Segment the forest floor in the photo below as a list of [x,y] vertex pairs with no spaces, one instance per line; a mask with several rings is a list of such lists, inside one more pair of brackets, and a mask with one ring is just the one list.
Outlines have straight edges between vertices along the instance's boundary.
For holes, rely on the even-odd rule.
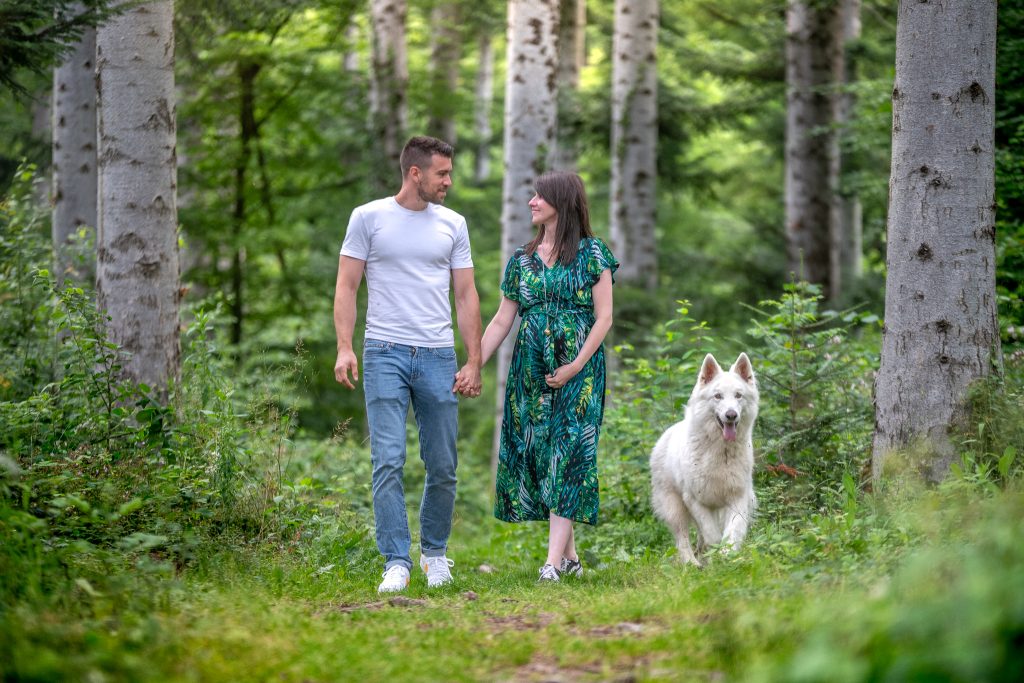
[[[1024,496],[1018,486],[1001,490],[966,485],[916,494],[882,512],[877,503],[849,509],[839,516],[806,520],[793,536],[765,523],[754,525],[749,545],[735,555],[713,557],[705,570],[679,566],[670,548],[652,548],[641,557],[619,557],[587,566],[584,577],[554,585],[537,585],[535,557],[545,542],[543,525],[513,527],[490,520],[458,518],[450,545],[455,582],[429,592],[418,568],[406,593],[378,596],[379,567],[311,563],[288,551],[232,547],[205,552],[187,568],[150,584],[151,605],[143,611],[83,584],[74,606],[59,602],[44,610],[30,606],[1,613],[13,661],[0,662],[4,680],[299,681],[758,681],[849,681],[879,679],[887,671],[898,680],[992,680],[1023,661],[1008,645],[1024,631]],[[589,530],[582,529],[578,543],[585,549]],[[135,590],[135,601],[146,599],[145,591]],[[943,670],[957,675],[928,677]]]

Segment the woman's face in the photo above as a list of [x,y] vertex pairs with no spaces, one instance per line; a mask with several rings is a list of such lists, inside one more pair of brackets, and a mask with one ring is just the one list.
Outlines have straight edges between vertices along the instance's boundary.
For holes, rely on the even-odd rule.
[[533,224],[538,225],[553,226],[557,221],[557,213],[554,207],[551,205],[537,193],[529,202]]

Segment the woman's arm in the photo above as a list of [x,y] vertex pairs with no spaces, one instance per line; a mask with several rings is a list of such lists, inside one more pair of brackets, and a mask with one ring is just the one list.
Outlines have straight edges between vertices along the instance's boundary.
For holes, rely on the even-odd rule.
[[504,296],[502,296],[497,312],[487,326],[484,332],[481,343],[481,365],[485,364],[507,336],[515,320],[517,312],[517,304]]
[[611,272],[608,268],[601,273],[599,280],[592,287],[594,307],[595,321],[576,358],[568,364],[560,367],[546,377],[547,384],[554,388],[560,388],[580,372],[600,346],[612,325],[613,300]]

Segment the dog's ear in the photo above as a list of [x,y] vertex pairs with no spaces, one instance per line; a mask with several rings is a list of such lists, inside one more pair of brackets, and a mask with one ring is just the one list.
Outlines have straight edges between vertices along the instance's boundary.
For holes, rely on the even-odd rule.
[[735,363],[731,366],[730,371],[736,374],[748,383],[754,383],[754,374],[751,363],[748,357],[745,353],[741,352]]
[[705,358],[702,365],[699,376],[699,384],[709,384],[722,370],[713,355],[709,353]]

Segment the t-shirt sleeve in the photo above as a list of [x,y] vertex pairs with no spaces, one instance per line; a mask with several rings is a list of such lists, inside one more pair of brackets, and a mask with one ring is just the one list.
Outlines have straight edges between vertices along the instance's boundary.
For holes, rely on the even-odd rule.
[[452,253],[451,264],[451,269],[459,269],[472,268],[473,264],[467,223],[463,220],[456,232]]
[[588,246],[588,251],[586,267],[591,279],[591,286],[597,283],[603,271],[607,269],[611,270],[612,280],[614,284],[614,274],[619,266],[619,262],[613,255],[605,243],[598,238],[593,238]]
[[501,292],[509,300],[519,303],[520,301],[519,287],[520,283],[520,269],[518,260],[514,254],[509,260],[507,264],[501,286]]
[[340,254],[361,260],[367,261],[370,250],[370,238],[362,212],[358,209],[352,211]]

